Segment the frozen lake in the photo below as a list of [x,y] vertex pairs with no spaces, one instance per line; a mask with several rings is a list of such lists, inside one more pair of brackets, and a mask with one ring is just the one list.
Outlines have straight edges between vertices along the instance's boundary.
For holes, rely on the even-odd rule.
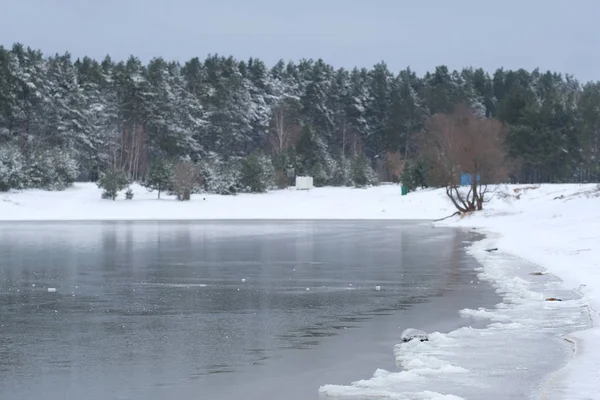
[[467,307],[491,307],[500,300],[490,287],[477,281],[474,260],[464,252],[464,242],[473,239],[471,234],[448,228],[432,228],[429,224],[378,221],[208,222],[5,223],[0,225],[0,399],[210,399],[317,399],[321,384],[344,384],[370,376],[378,368],[396,369],[392,349],[404,327],[445,332],[478,322],[459,317],[458,310]]

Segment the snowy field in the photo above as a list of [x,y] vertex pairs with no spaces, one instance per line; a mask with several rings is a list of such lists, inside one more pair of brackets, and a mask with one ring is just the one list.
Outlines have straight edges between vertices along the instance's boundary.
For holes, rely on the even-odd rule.
[[127,202],[122,192],[115,202],[101,199],[101,190],[94,184],[78,184],[64,192],[49,192],[38,190],[29,190],[18,193],[0,193],[0,220],[159,220],[222,219],[422,219],[440,218],[449,214],[451,207],[441,191],[426,191],[403,197],[398,186],[382,186],[370,189],[324,188],[309,191],[285,190],[275,191],[264,194],[241,194],[236,196],[204,195],[193,195],[190,202],[179,202],[172,196],[161,195],[161,200],[157,200],[157,192],[149,193],[145,188],[134,185],[134,199]]
[[[542,353],[549,348],[567,348],[557,344],[566,340],[572,342],[576,354],[565,368],[555,373],[539,387],[531,387],[545,399],[600,399],[600,330],[597,326],[600,307],[600,191],[596,185],[510,185],[497,188],[493,199],[484,212],[462,218],[452,218],[437,224],[476,228],[488,235],[468,250],[483,264],[479,277],[494,284],[504,301],[492,310],[462,310],[460,314],[489,321],[489,328],[479,330],[467,328],[445,334],[433,333],[431,342],[399,344],[393,351],[401,371],[375,371],[374,376],[358,382],[323,386],[320,391],[324,396],[408,399],[446,399],[477,398],[478,384],[489,387],[507,381],[524,385],[555,369],[551,365],[570,355]],[[168,196],[156,201],[156,195],[136,186],[134,199],[127,202],[122,194],[116,202],[100,199],[100,190],[93,184],[79,184],[64,192],[25,191],[0,194],[0,220],[131,220],[254,219],[436,219],[450,215],[454,211],[442,190],[423,190],[401,197],[399,186],[383,186],[367,189],[325,188],[308,191],[282,190],[265,194],[233,196],[195,195],[190,202],[178,202]],[[561,298],[561,302],[545,301],[549,297]],[[531,275],[539,271],[551,275]],[[499,248],[493,252],[484,251],[491,248]]]

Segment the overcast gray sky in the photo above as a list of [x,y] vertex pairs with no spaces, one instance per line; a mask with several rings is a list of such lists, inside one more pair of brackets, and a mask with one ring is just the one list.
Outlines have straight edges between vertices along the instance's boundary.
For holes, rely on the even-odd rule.
[[146,61],[155,56],[184,61],[194,56],[205,57],[208,53],[231,54],[238,58],[258,57],[271,65],[280,59],[322,58],[337,67],[370,66],[384,59],[394,72],[409,66],[421,74],[443,63],[453,69],[471,65],[492,71],[499,67],[549,70],[574,74],[580,81],[600,80],[600,29],[596,27],[600,13],[599,0],[318,0],[0,0],[0,43],[8,47],[17,41],[48,53],[68,51],[76,57],[86,55],[101,59],[108,53],[115,59],[124,59],[133,54]]

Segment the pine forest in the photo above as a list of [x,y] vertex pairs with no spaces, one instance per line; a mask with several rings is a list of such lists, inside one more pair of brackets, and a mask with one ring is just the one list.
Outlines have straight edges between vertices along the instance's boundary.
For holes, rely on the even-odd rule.
[[0,47],[0,191],[30,188],[62,190],[76,181],[110,181],[116,192],[134,180],[158,191],[175,191],[184,199],[196,191],[226,194],[263,191],[292,184],[294,176],[311,175],[316,186],[365,186],[383,182],[399,182],[411,178],[421,185],[429,185],[428,162],[417,138],[427,134],[429,122],[435,115],[450,114],[458,105],[465,105],[479,118],[496,120],[507,130],[503,140],[507,182],[529,183],[598,181],[600,174],[600,82],[578,82],[574,77],[556,72],[499,69],[493,71],[471,68],[452,71],[442,65],[420,76],[409,68],[392,72],[383,61],[369,69],[338,69],[322,60],[281,61],[270,66],[257,59],[239,60],[229,56],[211,55],[182,63],[156,58],[145,64],[132,55],[127,61],[83,59],[74,59],[68,54],[48,56],[17,43],[10,49]]

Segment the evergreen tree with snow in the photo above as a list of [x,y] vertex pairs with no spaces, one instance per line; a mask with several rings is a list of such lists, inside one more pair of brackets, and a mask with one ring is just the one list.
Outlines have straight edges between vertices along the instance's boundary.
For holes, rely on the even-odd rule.
[[329,154],[325,140],[318,135],[306,124],[303,128],[296,150],[296,167],[297,175],[312,176],[315,186],[324,186],[328,184],[335,167],[335,162]]
[[245,191],[255,193],[259,193],[266,192],[274,183],[274,170],[270,159],[264,156],[255,154],[251,154],[242,160],[241,167],[240,182]]
[[48,190],[63,190],[72,185],[79,173],[78,163],[69,152],[56,148],[46,150],[37,150],[29,154],[25,161],[24,172],[27,177],[27,186],[34,188],[42,188]]
[[402,171],[400,178],[401,183],[409,192],[414,190],[420,187],[427,187],[427,172],[425,162],[420,159],[415,160],[411,160],[410,162],[406,162]]
[[150,167],[143,183],[143,186],[147,188],[150,192],[157,191],[158,195],[157,199],[160,199],[161,192],[169,190],[173,177],[173,168],[172,164],[161,160],[156,160]]
[[425,121],[428,116],[428,111],[426,106],[418,94],[419,84],[416,74],[409,69],[405,69],[392,82],[389,125],[385,141],[385,147],[388,152],[397,152],[403,155],[404,160],[408,159],[409,155],[415,147],[413,137],[418,132],[423,129]]
[[334,126],[334,118],[333,111],[330,107],[329,96],[332,87],[333,69],[321,60],[319,60],[312,65],[308,76],[308,83],[301,99],[302,107],[302,113],[304,117],[306,125],[310,125],[320,138],[327,144],[331,143]]
[[352,175],[353,173],[352,168],[352,164],[350,159],[343,155],[337,160],[336,159],[336,164],[330,184],[334,186],[348,186],[352,185],[353,181]]
[[24,169],[24,160],[17,146],[13,144],[2,143],[0,147],[0,192],[4,191],[8,191],[12,189],[19,189],[28,186],[27,179]]
[[114,201],[118,197],[118,192],[126,188],[129,184],[129,180],[126,172],[121,169],[117,168],[111,168],[111,169],[102,174],[97,184],[99,188],[103,189],[102,196],[103,199],[110,199]]
[[200,163],[200,168],[202,179],[202,185],[204,190],[210,193],[214,193],[224,195],[234,195],[244,190],[241,184],[240,170],[241,172],[240,159],[236,157],[230,157],[225,159],[213,153],[211,154]]
[[369,72],[368,93],[368,99],[365,113],[369,129],[366,138],[364,150],[367,155],[371,157],[380,156],[385,152],[386,148],[385,138],[391,135],[389,122],[390,114],[392,81],[393,77],[385,63],[379,63]]
[[[2,187],[63,189],[75,179],[93,181],[116,166],[138,181],[145,181],[151,166],[164,159],[187,160],[200,165],[205,174],[204,190],[232,193],[244,190],[240,182],[243,160],[252,153],[270,152],[279,185],[288,181],[287,171],[314,176],[316,185],[345,184],[349,164],[362,153],[380,176],[397,180],[400,162],[419,161],[420,154],[413,137],[425,128],[425,120],[436,113],[449,113],[459,104],[466,104],[482,118],[497,118],[508,127],[507,146],[512,179],[518,182],[548,182],[591,181],[600,179],[598,85],[594,82],[581,84],[572,77],[551,72],[500,69],[488,72],[473,68],[452,71],[442,64],[420,78],[408,68],[395,74],[382,62],[370,68],[337,69],[323,60],[280,61],[270,67],[256,57],[243,61],[211,54],[206,59],[193,58],[182,65],[158,57],[145,64],[134,56],[124,61],[96,60],[86,57],[73,61],[68,53],[46,57],[40,52],[15,43],[11,48],[0,47],[0,148],[4,148]],[[396,160],[396,166],[388,169],[389,160]]]
[[378,179],[376,174],[373,170],[364,154],[360,154],[355,156],[352,160],[351,168],[352,174],[352,180],[355,187],[362,188],[371,185],[378,185]]
[[207,84],[209,88],[207,92],[206,104],[208,115],[208,122],[210,126],[209,133],[207,137],[207,150],[216,152],[224,156],[238,156],[243,155],[252,141],[251,137],[252,127],[252,112],[251,95],[246,80],[240,71],[238,62],[232,57],[226,58],[215,56],[209,56],[204,64],[207,72]]

